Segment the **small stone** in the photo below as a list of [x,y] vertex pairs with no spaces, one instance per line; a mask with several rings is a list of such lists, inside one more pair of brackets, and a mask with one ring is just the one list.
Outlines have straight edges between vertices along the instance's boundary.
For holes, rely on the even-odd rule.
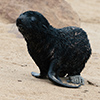
[[18,80],[18,82],[22,82],[22,80]]

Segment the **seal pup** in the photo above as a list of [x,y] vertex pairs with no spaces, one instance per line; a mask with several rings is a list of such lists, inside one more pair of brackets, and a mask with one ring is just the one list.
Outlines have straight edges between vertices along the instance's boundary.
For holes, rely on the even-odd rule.
[[[40,69],[40,73],[32,72],[31,75],[37,78],[45,78],[47,77],[54,83],[61,86],[71,88],[77,88],[84,84],[84,80],[81,76],[80,74],[83,69],[85,66],[85,64],[89,58],[91,54],[91,49],[90,45],[86,32],[82,29],[78,27],[71,26],[58,29],[51,26],[47,19],[40,13],[36,11],[26,11],[19,16],[16,21],[16,24],[19,30],[23,36],[27,44],[28,51],[30,55]],[[67,81],[66,83],[63,83],[60,77],[64,77],[66,76]],[[69,85],[67,82],[77,84],[78,84],[78,86],[74,85]]]

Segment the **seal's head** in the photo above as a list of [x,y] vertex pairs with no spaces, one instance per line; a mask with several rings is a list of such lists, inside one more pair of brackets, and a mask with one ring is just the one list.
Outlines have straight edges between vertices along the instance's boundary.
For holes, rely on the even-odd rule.
[[17,26],[19,31],[21,32],[24,37],[25,37],[26,34],[35,34],[40,32],[41,29],[42,31],[48,28],[49,27],[49,23],[46,19],[41,13],[34,11],[27,11],[23,13],[17,18],[16,23]]

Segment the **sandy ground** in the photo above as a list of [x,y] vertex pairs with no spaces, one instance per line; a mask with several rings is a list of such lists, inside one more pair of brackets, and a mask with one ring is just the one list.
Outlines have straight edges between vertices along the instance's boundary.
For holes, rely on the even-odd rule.
[[[88,34],[92,48],[92,55],[88,62],[87,63],[85,68],[82,73],[82,75],[85,80],[86,81],[84,86],[83,86],[78,89],[72,89],[60,87],[53,84],[48,80],[47,79],[43,80],[32,77],[30,73],[34,70],[35,71],[39,72],[35,64],[32,60],[27,51],[26,44],[24,40],[21,36],[15,34],[19,34],[17,30],[16,29],[14,24],[8,24],[4,23],[4,20],[0,19],[0,100],[100,100],[100,50],[100,44],[99,46],[100,40],[100,13],[98,13],[98,11],[100,12],[100,1],[98,0],[71,0],[65,0],[67,1],[71,4],[75,11],[77,12],[81,19],[81,26]],[[87,80],[92,83],[93,84],[88,84]]]

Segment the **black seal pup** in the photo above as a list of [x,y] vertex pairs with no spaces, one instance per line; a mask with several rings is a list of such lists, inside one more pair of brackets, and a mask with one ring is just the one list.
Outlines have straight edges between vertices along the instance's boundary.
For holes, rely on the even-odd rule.
[[[35,72],[30,73],[37,78],[44,78],[48,77],[52,82],[58,85],[70,88],[77,88],[81,86],[81,84],[84,84],[84,80],[83,79],[80,75],[81,72],[85,66],[85,64],[89,58],[91,54],[91,49],[90,45],[86,32],[82,29],[78,27],[74,27],[72,26],[66,27],[59,29],[57,29],[51,26],[47,20],[41,13],[34,11],[26,11],[19,16],[16,21],[16,24],[19,30],[25,39],[27,44],[28,51],[30,55],[40,69],[40,74],[39,74]],[[74,85],[70,85],[66,83],[63,83],[59,77],[65,77],[66,74],[67,80],[67,81],[76,84],[78,84],[78,86]]]

